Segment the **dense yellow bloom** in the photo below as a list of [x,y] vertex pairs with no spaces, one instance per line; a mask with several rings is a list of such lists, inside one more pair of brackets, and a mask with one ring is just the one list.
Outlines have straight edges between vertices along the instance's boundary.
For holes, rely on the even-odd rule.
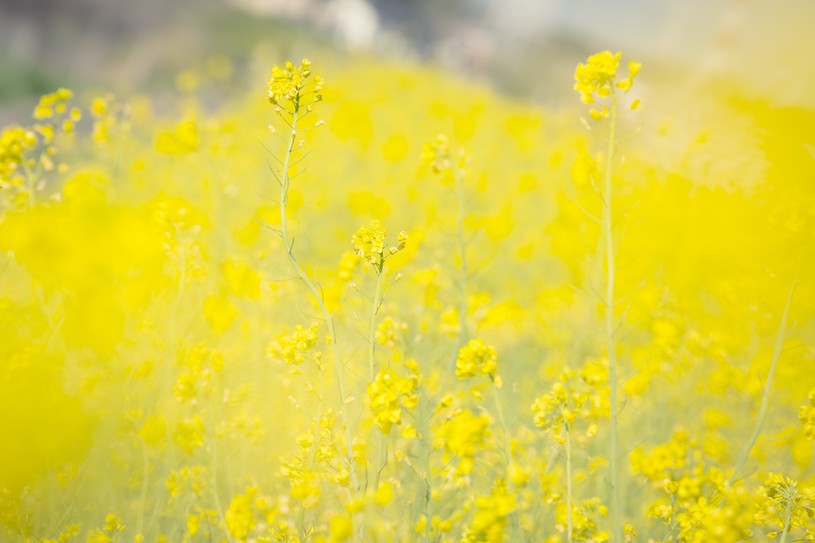
[[408,236],[404,231],[400,232],[397,238],[397,245],[386,248],[385,242],[387,235],[385,228],[378,220],[373,220],[367,225],[361,226],[352,236],[352,244],[355,254],[372,266],[377,273],[381,273],[385,260],[389,257],[405,249]]
[[678,542],[683,543],[696,543],[732,541],[749,541],[752,533],[743,513],[744,505],[737,497],[731,494],[726,502],[722,504],[719,499],[711,500],[702,496],[687,508],[676,514],[675,522],[679,527]]
[[[609,541],[609,534],[600,528],[599,518],[607,516],[607,508],[598,497],[594,497],[572,504],[573,542],[600,543]],[[567,526],[567,503],[563,503],[556,508],[556,523],[559,531],[565,531]]]
[[763,486],[759,488],[756,500],[756,512],[754,516],[755,524],[761,526],[768,525],[779,530],[789,530],[794,527],[803,527],[807,525],[815,513],[815,488],[809,487],[800,489],[797,482],[780,474],[770,472]]
[[435,445],[440,448],[459,458],[459,462],[456,468],[456,474],[467,474],[471,472],[474,466],[474,458],[479,449],[483,447],[489,432],[490,418],[485,413],[477,416],[467,409],[456,412],[437,429]]
[[34,132],[19,126],[12,125],[4,128],[0,134],[0,190],[10,185],[19,183],[25,174],[24,170],[26,158],[26,151],[36,146],[38,142]]
[[290,334],[281,334],[277,337],[275,342],[268,347],[268,354],[280,360],[286,364],[296,366],[302,364],[308,359],[320,360],[322,357],[321,351],[313,351],[319,339],[318,327],[317,323],[312,323],[307,329],[301,325],[296,325]]
[[497,361],[497,354],[493,346],[486,344],[480,337],[472,340],[460,349],[456,359],[456,376],[460,379],[472,377],[479,375],[487,375],[494,379],[498,370]]
[[439,134],[434,140],[427,142],[423,145],[420,163],[424,167],[430,168],[435,173],[441,173],[449,170],[452,164],[450,153],[450,145],[448,137],[443,134]]
[[253,487],[249,487],[244,493],[234,496],[225,513],[225,522],[228,532],[238,541],[245,541],[254,527],[256,523],[254,516],[252,505],[257,489]]
[[385,434],[389,434],[393,425],[401,424],[403,408],[411,409],[415,408],[418,402],[417,388],[418,384],[418,378],[415,374],[407,377],[398,376],[391,368],[383,368],[378,373],[374,381],[368,384],[368,394],[371,411],[381,431]]
[[571,432],[579,420],[587,428],[582,432],[587,437],[592,437],[598,431],[597,419],[606,413],[607,403],[605,396],[604,387],[608,379],[608,367],[592,360],[584,365],[579,374],[567,369],[562,372],[558,381],[553,384],[548,392],[536,399],[532,406],[534,417],[534,424],[545,431],[551,432],[556,441],[561,443],[565,441],[564,432]]
[[[641,64],[631,60],[628,65],[629,77],[617,81],[617,72],[622,53],[613,54],[609,51],[603,51],[589,57],[586,64],[578,64],[575,73],[576,82],[573,88],[580,93],[582,103],[590,104],[594,103],[596,98],[608,97],[614,93],[615,88],[628,92],[633,84],[634,79],[641,69]],[[596,120],[601,120],[609,115],[609,107],[604,105],[601,109],[592,109],[589,114]],[[636,105],[632,104],[632,110],[638,106]]]
[[192,454],[193,452],[204,444],[205,434],[205,429],[203,419],[197,415],[182,420],[177,423],[175,432],[173,436],[176,443],[180,448],[188,454]]
[[[307,59],[303,59],[299,67],[289,61],[285,62],[283,67],[275,65],[272,70],[272,75],[268,82],[268,98],[271,103],[278,105],[288,102],[296,109],[300,107],[301,100],[304,96],[304,90],[308,79],[312,74],[310,67],[312,63]],[[312,101],[321,101],[322,79],[317,75],[315,82],[314,95]]]
[[500,543],[504,541],[504,533],[506,528],[508,516],[516,509],[516,496],[510,492],[505,481],[497,480],[491,494],[487,496],[476,497],[475,504],[476,509],[470,527],[465,533],[461,543]]
[[353,533],[353,523],[349,517],[342,515],[336,515],[331,518],[329,525],[330,539],[331,543],[340,543],[346,541],[352,537]]

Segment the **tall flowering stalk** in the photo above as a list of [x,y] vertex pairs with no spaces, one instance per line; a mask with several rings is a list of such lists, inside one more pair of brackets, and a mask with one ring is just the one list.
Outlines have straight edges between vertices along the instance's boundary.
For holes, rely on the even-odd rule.
[[397,245],[389,247],[385,246],[386,230],[378,220],[373,220],[367,225],[360,227],[352,237],[352,243],[355,254],[361,258],[369,265],[376,275],[376,284],[372,304],[368,339],[369,345],[369,378],[372,382],[376,375],[375,359],[376,331],[376,319],[382,303],[384,268],[387,258],[401,251],[405,248],[408,236],[404,231],[400,232],[397,238]]
[[[315,76],[312,80],[311,62],[305,58],[299,67],[287,61],[283,67],[274,66],[268,85],[268,99],[274,106],[274,111],[289,128],[285,153],[282,159],[279,174],[275,173],[280,189],[280,235],[283,241],[287,256],[297,276],[308,289],[320,309],[327,327],[334,356],[334,363],[345,429],[345,435],[350,477],[354,489],[359,488],[353,452],[353,446],[344,378],[343,363],[339,353],[333,317],[327,306],[321,290],[305,272],[293,254],[293,246],[288,229],[287,207],[289,190],[292,178],[290,170],[301,158],[293,161],[293,156],[300,146],[297,142],[299,123],[313,111],[314,105],[322,100],[321,93],[323,82],[321,77]],[[319,121],[311,127],[319,126],[323,122]]]
[[[397,238],[397,245],[386,247],[386,230],[378,220],[373,220],[367,225],[360,227],[352,237],[352,243],[355,254],[365,261],[372,269],[376,275],[375,291],[373,295],[368,338],[369,348],[368,356],[369,362],[369,391],[374,399],[382,397],[371,390],[376,389],[378,383],[380,391],[387,387],[381,386],[383,382],[393,381],[388,368],[384,368],[377,376],[375,357],[376,336],[377,328],[376,319],[382,303],[384,270],[386,259],[405,249],[408,236],[404,231],[400,232]],[[378,436],[377,453],[377,463],[374,479],[374,490],[378,489],[381,471],[386,467],[387,460],[385,450],[385,436],[390,430],[390,423],[398,422],[398,414],[396,420],[391,420],[386,417],[383,425],[382,410],[378,415],[381,432]],[[372,401],[372,410],[376,410],[377,401]],[[384,410],[390,415],[400,411]]]
[[[613,235],[613,166],[617,145],[618,92],[628,93],[642,64],[632,61],[628,64],[629,78],[617,80],[617,74],[621,53],[614,54],[605,50],[589,57],[586,64],[578,64],[575,74],[576,83],[574,87],[580,94],[582,103],[594,104],[597,98],[611,102],[599,108],[593,107],[589,113],[593,120],[601,122],[607,119],[609,124],[602,193],[602,236],[604,240],[606,271],[605,300],[605,337],[609,364],[610,408],[610,438],[609,449],[611,477],[613,529],[613,541],[623,542],[622,504],[620,494],[618,447],[618,420],[617,405],[618,371],[614,316],[615,296],[615,251]],[[636,100],[631,104],[631,109],[638,107],[640,101]]]
[[769,399],[778,363],[780,359],[790,310],[797,286],[797,278],[792,284],[789,291],[776,335],[774,349],[770,369],[764,387],[759,413],[752,433],[737,463],[730,480],[730,485],[734,484],[743,469],[746,462],[761,433],[769,402]]

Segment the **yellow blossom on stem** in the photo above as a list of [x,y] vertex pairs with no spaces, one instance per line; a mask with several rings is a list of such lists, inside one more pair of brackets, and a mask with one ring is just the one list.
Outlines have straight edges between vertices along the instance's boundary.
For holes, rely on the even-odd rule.
[[403,408],[411,409],[416,407],[418,403],[417,389],[418,385],[418,378],[415,374],[408,377],[401,377],[388,367],[379,371],[374,381],[368,384],[368,393],[371,410],[378,425],[383,434],[389,434],[393,425],[401,425],[402,412]]
[[[596,99],[612,96],[617,88],[626,94],[633,85],[634,79],[641,69],[641,64],[631,60],[628,65],[628,78],[618,80],[618,69],[622,53],[612,53],[608,50],[589,56],[586,64],[578,64],[575,73],[575,82],[574,89],[580,93],[581,101],[587,104],[594,104]],[[604,105],[600,109],[592,108],[589,115],[595,120],[601,120],[611,115],[608,106]],[[635,109],[640,105],[637,100],[630,109]]]
[[397,238],[397,245],[386,248],[385,242],[387,235],[385,228],[378,220],[372,220],[369,224],[360,227],[352,237],[352,244],[356,255],[363,259],[374,268],[377,273],[381,273],[386,259],[391,256],[403,250],[406,246],[408,235],[404,231],[400,232]]
[[497,372],[497,354],[494,348],[485,343],[480,337],[472,340],[466,345],[461,348],[456,359],[456,376],[460,379],[472,377],[479,375],[487,375],[494,380]]

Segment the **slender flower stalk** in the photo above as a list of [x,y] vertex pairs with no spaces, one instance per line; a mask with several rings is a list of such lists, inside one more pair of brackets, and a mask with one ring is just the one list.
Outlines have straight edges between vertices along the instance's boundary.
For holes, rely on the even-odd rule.
[[376,281],[371,313],[368,339],[369,347],[369,377],[370,381],[374,380],[376,373],[375,353],[376,343],[376,321],[378,313],[382,303],[382,288],[383,274],[381,271],[376,274]]
[[612,167],[616,145],[616,96],[612,90],[611,99],[609,135],[604,176],[602,226],[605,243],[606,271],[605,312],[605,330],[609,367],[610,405],[610,437],[609,452],[613,526],[615,541],[622,542],[623,538],[618,457],[618,411],[617,404],[618,376],[614,314],[615,298],[615,252],[613,236],[613,211],[612,207],[613,191],[613,182]]
[[760,435],[769,402],[770,395],[778,363],[780,358],[790,310],[797,286],[797,279],[793,281],[789,291],[776,335],[774,349],[770,367],[765,383],[759,412],[754,429],[737,463],[729,482],[730,485],[734,484],[738,477],[742,471],[747,460]]
[[[610,105],[603,105],[600,109],[592,108],[589,113],[592,119],[599,122],[609,118],[609,130],[604,168],[604,178],[602,188],[602,237],[604,244],[606,274],[605,291],[605,338],[609,367],[610,408],[609,462],[613,526],[612,541],[619,543],[624,542],[619,472],[618,399],[618,369],[615,321],[614,317],[616,272],[615,265],[615,249],[613,235],[613,167],[617,143],[618,92],[627,93],[633,84],[634,79],[641,69],[641,64],[631,61],[628,65],[629,76],[624,79],[616,79],[621,53],[614,54],[609,51],[604,51],[589,57],[586,64],[579,64],[575,73],[576,82],[574,87],[581,95],[581,102],[592,105],[596,99],[610,98]],[[640,101],[636,100],[631,104],[631,109],[636,109]]]
[[464,224],[466,215],[466,207],[464,189],[464,172],[458,167],[454,167],[454,174],[456,186],[458,204],[457,213],[457,236],[460,262],[459,283],[459,324],[458,343],[456,351],[466,344],[469,339],[469,334],[467,322],[467,317],[469,305],[468,298],[468,291],[469,269],[467,257],[467,243]]
[[[274,103],[288,103],[293,109],[289,110],[282,106],[275,106],[290,115],[290,121],[281,115],[288,125],[290,130],[278,180],[280,188],[280,233],[288,259],[297,276],[306,287],[319,307],[328,331],[334,358],[334,362],[344,424],[350,479],[355,490],[359,487],[353,452],[353,444],[350,426],[350,417],[344,379],[344,366],[339,350],[333,317],[326,304],[320,289],[305,272],[293,254],[293,244],[289,235],[287,210],[288,196],[291,180],[290,170],[295,149],[299,120],[311,111],[311,106],[303,107],[301,101],[306,80],[310,74],[310,63],[304,60],[301,68],[296,69],[288,63],[285,69],[276,67],[269,85],[269,98]],[[318,78],[317,91],[321,84]],[[319,102],[319,93],[314,99]]]

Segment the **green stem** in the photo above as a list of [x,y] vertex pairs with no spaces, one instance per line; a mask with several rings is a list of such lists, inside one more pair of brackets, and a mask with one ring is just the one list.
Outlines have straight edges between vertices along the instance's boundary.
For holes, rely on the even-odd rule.
[[616,96],[612,91],[612,100],[610,112],[610,131],[607,149],[604,177],[602,227],[605,244],[606,268],[605,328],[609,365],[610,406],[610,460],[611,498],[613,522],[613,541],[620,543],[624,541],[623,536],[618,457],[617,373],[616,344],[614,315],[615,277],[615,260],[613,234],[613,214],[612,206],[613,192],[612,173],[616,142],[616,121],[617,111]]
[[383,270],[384,262],[381,267],[377,270],[375,291],[373,300],[368,339],[369,345],[369,376],[371,383],[375,379],[376,373],[375,357],[376,337],[376,320],[381,303]]
[[[369,346],[369,376],[370,382],[374,382],[376,375],[375,353],[376,341],[376,321],[379,309],[381,305],[382,281],[384,273],[384,258],[381,259],[380,265],[376,270],[376,283],[372,306],[368,338]],[[378,489],[382,469],[387,461],[385,453],[385,435],[380,431],[378,432],[376,461],[374,479],[374,490]]]
[[790,528],[791,519],[792,511],[792,507],[788,504],[786,512],[784,528],[779,543],[785,543],[786,538]]
[[741,455],[729,482],[730,486],[734,483],[741,472],[747,460],[752,449],[755,445],[761,432],[767,409],[771,390],[777,366],[780,358],[790,310],[792,302],[797,285],[797,279],[794,279],[790,288],[776,335],[774,349],[770,369],[764,387],[763,395],[759,413],[755,426],[750,438]]
[[297,133],[297,126],[299,114],[299,105],[295,104],[290,125],[291,130],[280,178],[280,211],[281,233],[287,256],[298,277],[307,288],[320,308],[322,314],[328,330],[333,353],[342,414],[345,421],[345,435],[350,477],[355,491],[359,488],[353,452],[353,446],[348,405],[345,392],[343,368],[344,365],[340,356],[333,318],[327,307],[319,289],[304,271],[293,254],[291,241],[288,232],[286,208],[288,192],[290,181],[289,170]]
[[387,448],[386,435],[379,431],[378,434],[376,469],[374,479],[374,492],[378,489],[380,483],[381,473],[384,469],[387,463]]
[[464,191],[464,175],[457,166],[454,170],[455,185],[458,203],[457,214],[457,239],[460,262],[459,283],[459,329],[456,348],[451,361],[451,371],[454,371],[459,350],[467,343],[469,335],[467,317],[469,305],[468,298],[469,267],[467,257],[467,246],[465,228],[466,207]]
[[456,167],[455,176],[456,186],[458,201],[457,226],[457,235],[461,265],[460,274],[459,341],[459,347],[463,346],[467,342],[469,334],[467,324],[468,302],[468,291],[467,286],[469,271],[466,249],[466,237],[464,225],[466,210],[463,181],[463,174]]

